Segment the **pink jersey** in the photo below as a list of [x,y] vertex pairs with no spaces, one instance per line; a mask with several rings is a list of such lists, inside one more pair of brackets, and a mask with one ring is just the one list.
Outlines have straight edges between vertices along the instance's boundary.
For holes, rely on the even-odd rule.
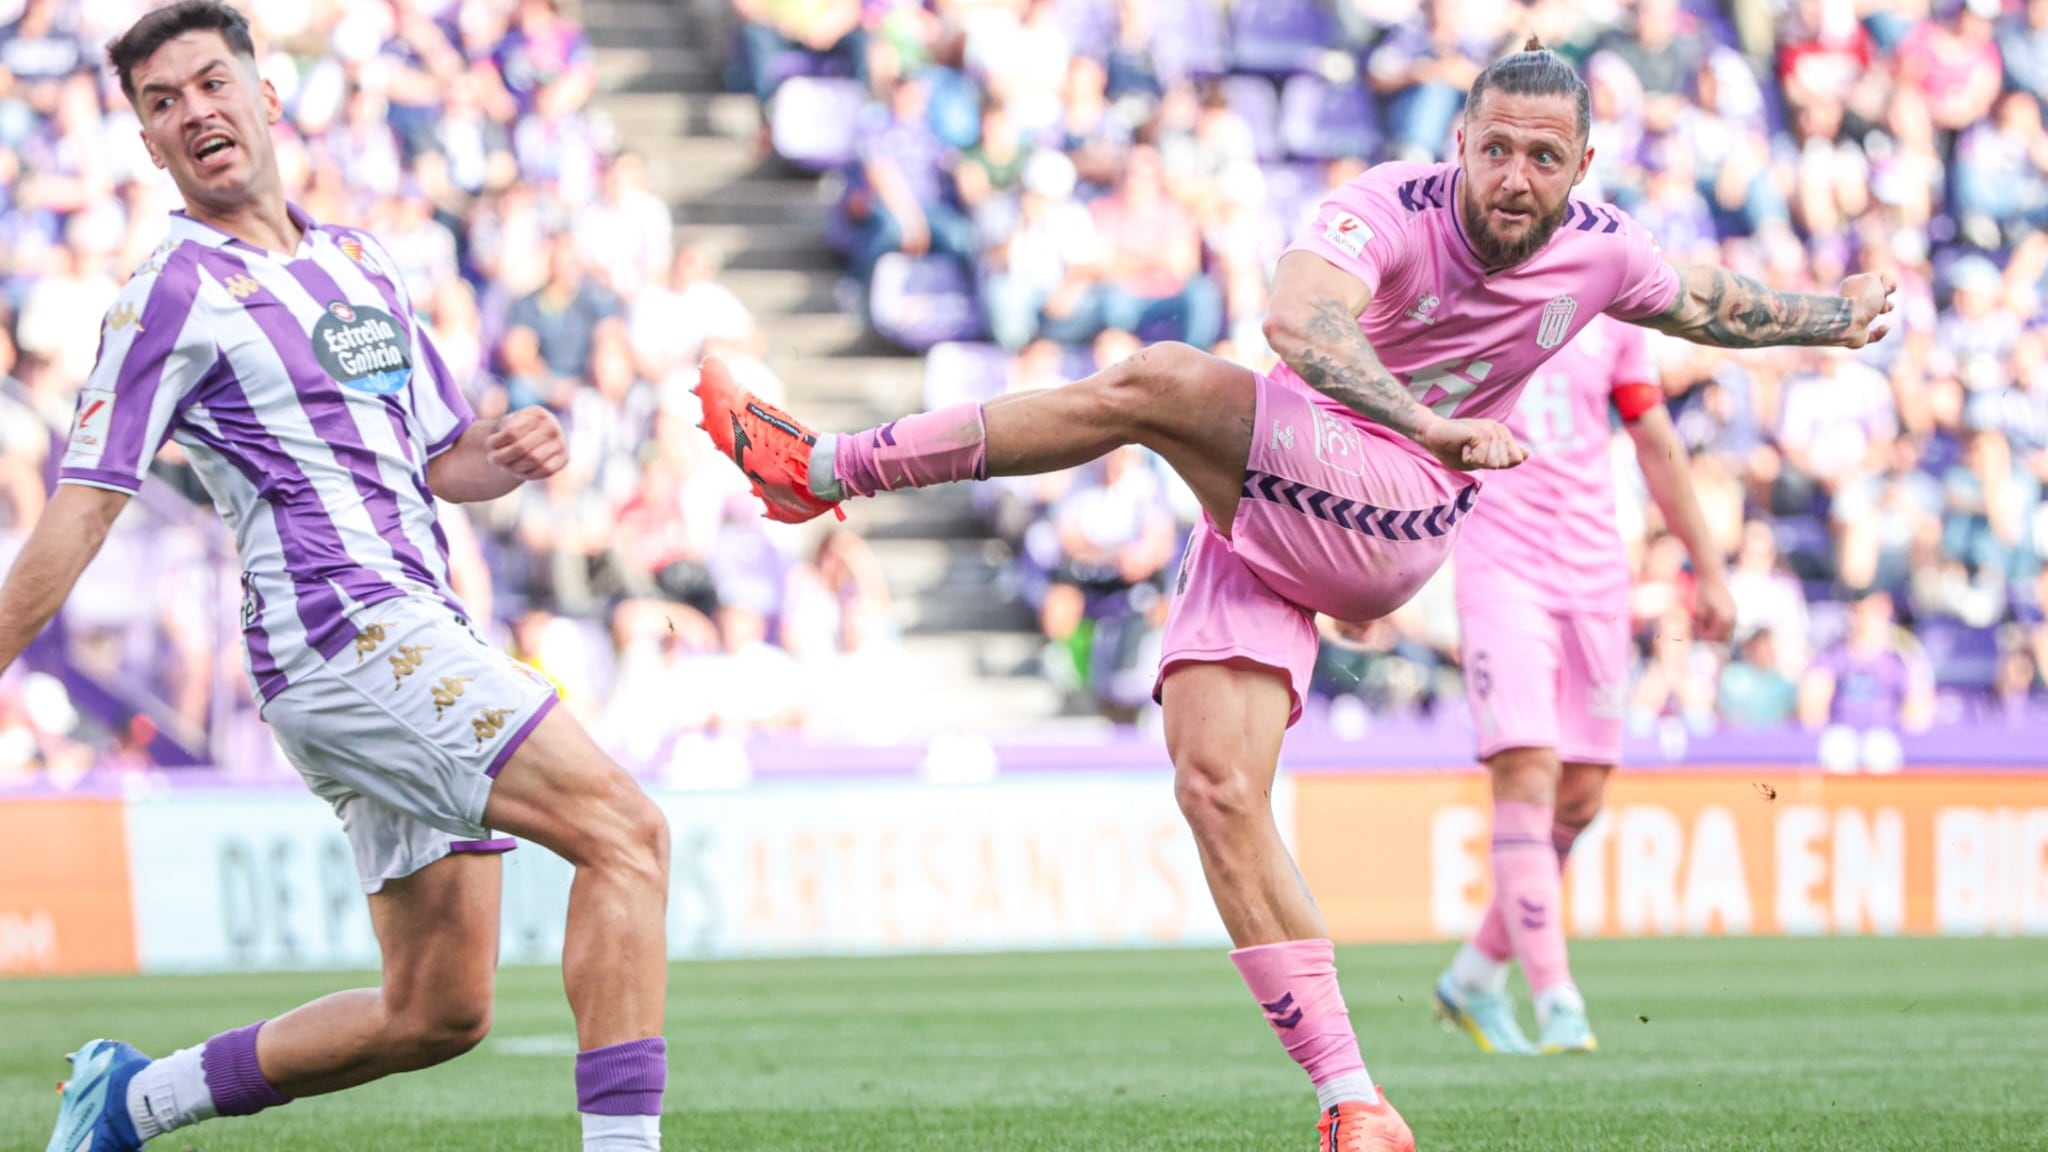
[[[1462,177],[1456,164],[1387,163],[1376,166],[1336,191],[1319,209],[1313,225],[1289,250],[1310,251],[1362,280],[1373,296],[1358,323],[1386,367],[1407,385],[1418,401],[1447,417],[1505,419],[1532,374],[1601,313],[1631,320],[1664,311],[1675,300],[1681,284],[1646,230],[1616,207],[1573,200],[1555,235],[1533,257],[1509,269],[1488,273],[1472,250],[1455,212]],[[1428,459],[1422,448],[1399,436],[1396,441]],[[1299,380],[1284,363],[1274,374]]]
[[1617,528],[1612,466],[1609,450],[1613,397],[1622,387],[1655,383],[1644,330],[1603,317],[1585,329],[1530,379],[1507,423],[1532,454],[1516,469],[1489,473],[1482,496],[1468,518],[1453,551],[1459,600],[1469,603],[1509,597],[1564,611],[1625,612],[1630,581],[1628,561]]

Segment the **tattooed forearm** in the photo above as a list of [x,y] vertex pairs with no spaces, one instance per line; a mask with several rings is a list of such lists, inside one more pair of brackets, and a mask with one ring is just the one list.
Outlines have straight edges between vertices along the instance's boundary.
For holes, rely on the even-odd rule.
[[1779,345],[1831,345],[1843,342],[1853,323],[1852,303],[1845,297],[1777,291],[1753,279],[1716,267],[1696,265],[1683,268],[1683,288],[1670,310],[1640,323],[1699,343],[1731,348],[1751,348]]
[[1384,366],[1358,326],[1357,316],[1339,300],[1325,298],[1312,302],[1299,322],[1285,326],[1286,335],[1274,349],[1309,385],[1377,423],[1413,438],[1432,416]]

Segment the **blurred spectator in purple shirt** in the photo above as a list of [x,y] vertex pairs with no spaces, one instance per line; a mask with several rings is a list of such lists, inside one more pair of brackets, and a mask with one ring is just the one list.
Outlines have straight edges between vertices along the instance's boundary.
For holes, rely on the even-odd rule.
[[1895,625],[1893,599],[1888,593],[1873,591],[1861,594],[1850,607],[1848,635],[1819,654],[1801,682],[1799,708],[1801,722],[1810,730],[1835,725],[1857,730],[1923,731],[1933,720],[1934,689],[1933,674],[1923,651]]

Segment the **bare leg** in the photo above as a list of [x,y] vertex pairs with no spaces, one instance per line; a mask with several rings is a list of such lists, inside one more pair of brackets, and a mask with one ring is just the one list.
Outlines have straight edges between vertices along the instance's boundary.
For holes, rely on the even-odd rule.
[[488,1032],[497,963],[502,862],[497,854],[460,854],[447,857],[408,877],[390,882],[368,899],[372,923],[379,939],[383,963],[382,987],[335,993],[265,1023],[257,1038],[257,1056],[265,1077],[284,1095],[296,1098],[336,1092],[387,1076],[436,1065],[470,1050]]
[[1140,444],[1155,451],[1184,478],[1220,531],[1227,535],[1234,518],[1252,442],[1256,378],[1250,370],[1183,344],[1155,344],[1109,369],[1060,388],[1014,393],[984,405],[989,475],[1025,475],[1064,470],[1094,460],[1125,444]]
[[1192,829],[1215,904],[1236,948],[1231,957],[1280,1042],[1316,1087],[1326,1149],[1339,1123],[1355,1137],[1369,1132],[1380,1141],[1354,1145],[1412,1151],[1413,1141],[1404,1122],[1384,1102],[1366,1070],[1337,979],[1333,944],[1275,823],[1270,800],[1281,742],[1292,707],[1288,684],[1276,669],[1234,664],[1185,664],[1168,674],[1162,692],[1168,749],[1175,766],[1176,798]]
[[1271,810],[1271,792],[1291,703],[1288,684],[1275,671],[1219,664],[1182,665],[1169,675],[1161,689],[1167,745],[1175,767],[1176,798],[1194,833],[1211,894],[1234,943],[1239,947],[1327,937],[1327,930],[1282,839]]
[[532,840],[564,858],[575,868],[564,948],[563,976],[582,1049],[589,1050],[660,1035],[664,1015],[667,969],[668,830],[664,817],[640,786],[595,745],[579,724],[556,708],[533,731],[503,769],[491,794],[483,822],[489,827]]
[[1564,764],[1556,794],[1554,839],[1558,843],[1561,865],[1571,843],[1597,817],[1604,807],[1605,788],[1613,770],[1612,765],[1572,762]]

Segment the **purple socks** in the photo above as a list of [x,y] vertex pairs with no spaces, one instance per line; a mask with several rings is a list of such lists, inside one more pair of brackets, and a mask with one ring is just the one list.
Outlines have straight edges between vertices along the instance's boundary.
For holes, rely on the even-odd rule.
[[290,1098],[282,1094],[267,1081],[258,1064],[256,1050],[258,1033],[266,1021],[260,1022],[215,1036],[205,1044],[201,1058],[204,1080],[218,1115],[224,1117],[249,1115],[290,1102]]
[[577,1056],[575,1075],[579,1113],[606,1116],[660,1116],[667,1075],[666,1041],[656,1036],[583,1052]]

